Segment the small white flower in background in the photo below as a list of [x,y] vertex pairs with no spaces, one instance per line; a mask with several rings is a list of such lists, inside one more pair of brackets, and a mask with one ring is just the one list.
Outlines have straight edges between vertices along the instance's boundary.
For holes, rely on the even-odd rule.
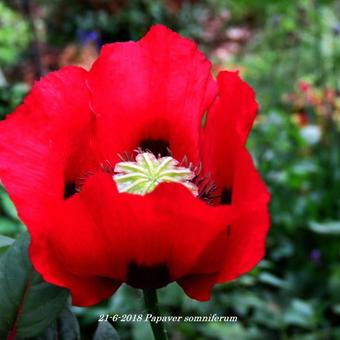
[[308,125],[301,129],[301,135],[305,140],[308,144],[312,145],[316,144],[320,141],[321,137],[321,130],[319,126],[315,125]]

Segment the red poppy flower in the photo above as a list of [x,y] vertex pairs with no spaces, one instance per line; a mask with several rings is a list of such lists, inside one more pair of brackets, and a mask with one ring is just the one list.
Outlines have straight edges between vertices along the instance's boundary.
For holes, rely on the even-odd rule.
[[[20,218],[27,226],[31,235],[30,257],[34,266],[46,281],[69,288],[75,305],[92,305],[108,297],[124,282],[138,288],[159,288],[175,280],[190,297],[200,300],[208,300],[213,285],[231,280],[253,268],[263,258],[265,239],[269,224],[267,207],[269,195],[252,162],[251,158],[244,146],[258,107],[252,89],[233,72],[220,72],[216,82],[210,74],[210,63],[190,40],[182,37],[161,25],[152,28],[139,42],[115,43],[104,46],[99,57],[89,72],[77,67],[65,67],[46,76],[36,84],[21,106],[4,121],[0,123],[0,178],[17,208]],[[158,166],[164,172],[148,182],[145,167]],[[135,160],[137,148],[140,164]],[[119,155],[127,155],[123,162]]]

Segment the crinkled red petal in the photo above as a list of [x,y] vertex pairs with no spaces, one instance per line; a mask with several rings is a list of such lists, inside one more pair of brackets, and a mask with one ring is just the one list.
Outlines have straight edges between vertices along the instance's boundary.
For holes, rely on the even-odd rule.
[[61,249],[56,249],[53,243],[53,238],[49,238],[46,234],[40,233],[38,237],[34,237],[31,243],[29,251],[31,259],[35,268],[43,277],[46,281],[62,287],[66,288],[70,291],[72,298],[72,304],[79,306],[90,306],[96,304],[112,295],[117,290],[121,283],[105,277],[98,277],[91,275],[91,271],[87,276],[80,276],[70,272],[67,263],[59,261],[59,256],[62,251]]
[[[189,190],[180,184],[161,184],[151,193],[145,196],[118,193],[112,177],[104,173],[97,173],[89,178],[80,193],[71,198],[55,210],[48,227],[50,231],[46,237],[51,246],[45,248],[56,255],[56,260],[62,266],[67,266],[67,270],[77,276],[103,278],[107,278],[117,282],[124,282],[139,288],[149,288],[150,281],[153,277],[152,287],[157,288],[176,280],[187,290],[185,282],[196,276],[198,283],[213,274],[216,281],[223,265],[223,249],[227,241],[226,227],[232,220],[232,214],[229,208],[214,208],[195,198]],[[213,284],[211,280],[208,286],[191,292],[191,295],[198,299],[208,295]],[[44,276],[44,269],[41,265],[39,269]],[[60,282],[56,275],[56,281]]]
[[90,72],[88,85],[92,95],[91,104],[97,118],[97,140],[102,158],[110,160],[113,164],[118,160],[117,153],[130,152],[139,147],[148,148],[156,154],[160,153],[164,156],[167,146],[176,159],[180,160],[186,155],[192,163],[198,164],[199,158],[199,130],[202,117],[216,93],[216,85],[210,73],[211,64],[197,48],[196,44],[161,25],[156,25],[151,28],[144,38],[137,42],[117,43],[105,45],[99,57]]
[[86,71],[77,67],[67,67],[52,73],[35,84],[32,90],[20,107],[4,121],[0,123],[0,179],[16,206],[20,217],[31,232],[39,222],[42,209],[46,206],[46,202],[64,200],[65,187],[81,174],[83,170],[92,166],[94,157],[90,152],[91,121],[92,117],[88,105],[88,92],[85,85]]
[[207,121],[202,133],[201,145],[203,165],[203,172],[216,186],[213,199],[214,206],[231,206],[237,217],[228,227],[227,232],[228,236],[224,251],[225,263],[217,281],[222,282],[230,280],[252,269],[264,256],[265,239],[269,226],[269,218],[267,205],[269,200],[269,194],[255,167],[251,158],[244,145],[256,113],[257,107],[253,90],[244,82],[240,79],[237,73],[229,72],[222,72],[218,78],[219,93],[207,115]]

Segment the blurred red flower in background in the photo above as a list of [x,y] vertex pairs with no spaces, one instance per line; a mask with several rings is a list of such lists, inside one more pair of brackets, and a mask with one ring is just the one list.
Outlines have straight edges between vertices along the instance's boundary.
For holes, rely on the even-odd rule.
[[283,96],[283,102],[289,104],[293,112],[293,120],[299,127],[303,128],[309,125],[319,126],[321,133],[326,136],[329,133],[325,132],[328,128],[329,124],[334,122],[337,128],[340,129],[340,95],[334,88],[326,87],[322,88],[317,86],[312,83],[302,80],[297,83],[296,89],[293,93],[288,93]]
[[[23,104],[0,125],[0,178],[17,208],[21,220],[26,224],[31,236],[30,256],[34,266],[46,281],[69,288],[75,305],[92,305],[108,297],[124,282],[136,288],[159,288],[175,280],[190,297],[200,300],[209,300],[211,288],[217,283],[229,281],[250,270],[262,259],[269,220],[267,207],[269,195],[244,145],[257,111],[257,106],[253,90],[233,72],[220,72],[215,82],[210,73],[211,65],[193,42],[160,25],[156,25],[140,41],[105,45],[89,73],[80,67],[65,67],[45,77],[35,85]],[[121,161],[119,154],[131,155],[137,149],[157,159],[180,161],[171,171],[189,171],[193,175],[186,178],[186,182],[198,189],[196,196],[181,181],[163,180],[154,190],[143,195],[121,192],[113,177],[115,170]],[[134,159],[129,156],[125,160],[133,164]]]

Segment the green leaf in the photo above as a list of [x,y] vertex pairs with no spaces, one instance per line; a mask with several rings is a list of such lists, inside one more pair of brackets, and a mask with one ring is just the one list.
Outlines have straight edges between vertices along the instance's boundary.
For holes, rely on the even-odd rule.
[[286,324],[293,325],[295,325],[303,327],[312,327],[314,324],[314,314],[312,304],[307,301],[300,300],[298,299],[293,299],[284,314],[283,318]]
[[5,191],[1,190],[0,195],[3,211],[10,217],[14,219],[17,219],[18,217],[16,209],[13,203]]
[[0,235],[0,257],[8,248],[15,240],[6,236]]
[[98,323],[98,326],[94,336],[93,340],[119,340],[120,338],[118,334],[114,328],[109,322],[104,321]]
[[209,323],[205,325],[198,324],[197,327],[199,328],[206,338],[211,339],[257,339],[261,338],[259,332],[252,329],[246,328],[240,324],[218,323]]
[[309,227],[311,230],[317,233],[321,234],[336,235],[340,235],[340,221],[332,221],[330,222],[320,223],[314,222],[310,222]]
[[131,336],[133,340],[148,339],[154,339],[153,333],[149,322],[133,322],[132,325]]
[[0,235],[0,248],[5,247],[6,247],[12,244],[15,240],[6,236]]
[[79,340],[80,338],[80,330],[78,321],[74,314],[73,314],[69,308],[65,308],[62,312],[58,319],[58,326],[59,330],[58,335],[59,333],[59,339],[64,340]]
[[286,281],[283,280],[267,272],[264,272],[259,275],[259,281],[279,288],[288,288],[287,285]]
[[45,332],[40,336],[33,339],[38,340],[80,340],[80,331],[79,324],[75,316],[68,307],[65,307],[59,316],[57,320],[55,320],[49,328],[45,330]]
[[337,304],[332,307],[332,308],[335,314],[340,315],[340,304]]
[[27,251],[30,240],[28,233],[23,233],[19,237],[8,250],[0,259],[0,333],[19,337],[32,337],[38,335],[48,327],[57,317],[65,305],[68,295],[66,290],[52,285],[45,282],[42,278],[33,268],[30,262]]
[[15,234],[22,230],[23,230],[22,225],[18,222],[12,220],[6,217],[0,216],[0,233],[5,234]]

